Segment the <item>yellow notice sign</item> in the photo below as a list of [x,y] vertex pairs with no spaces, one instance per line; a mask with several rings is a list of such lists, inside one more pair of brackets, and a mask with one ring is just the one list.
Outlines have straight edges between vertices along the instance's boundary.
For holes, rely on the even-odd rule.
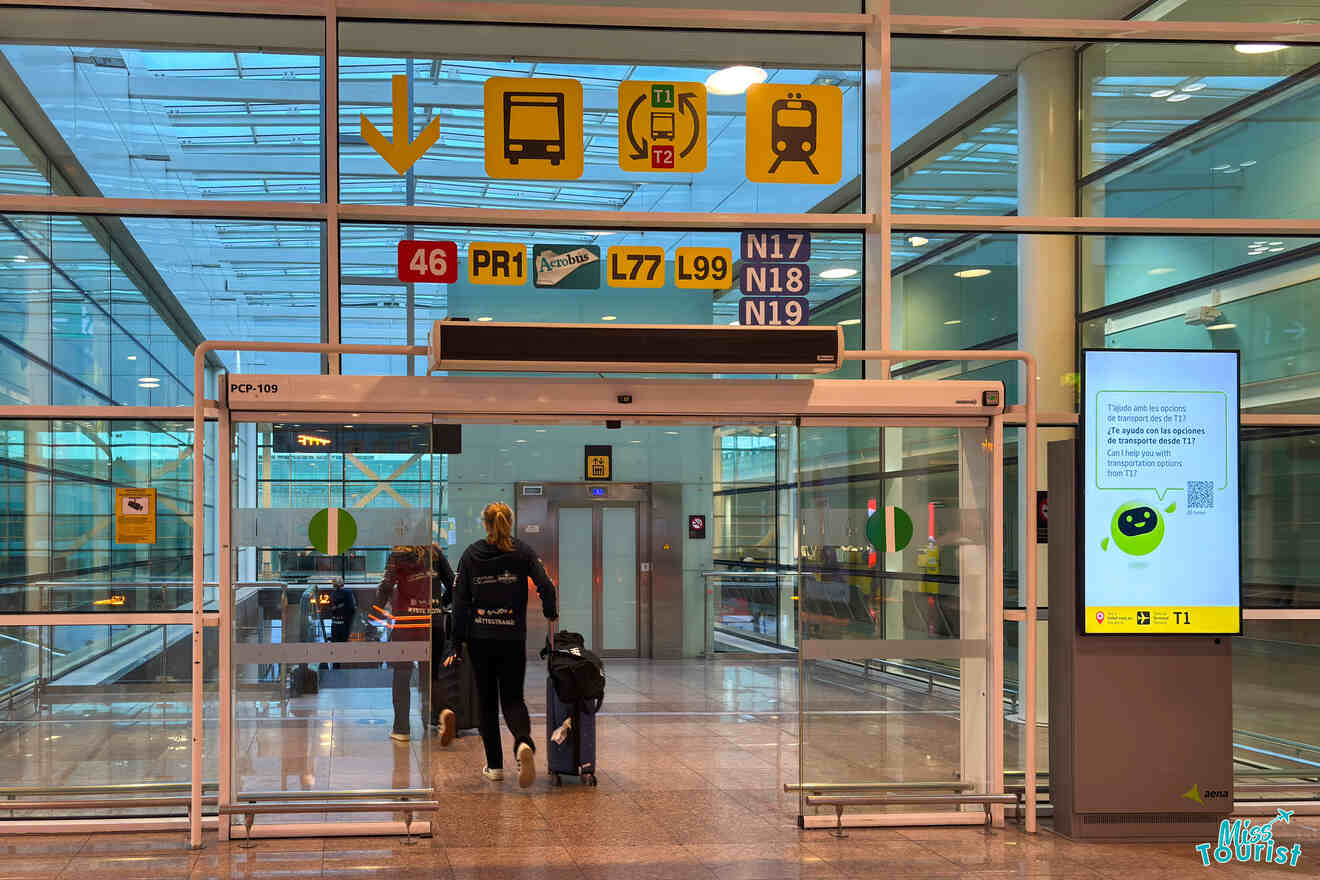
[[675,287],[682,289],[720,290],[732,288],[733,251],[729,248],[709,247],[678,247],[675,253]]
[[658,246],[616,246],[608,248],[607,274],[607,283],[609,287],[628,288],[662,288],[665,283],[665,256],[663,248]]
[[635,172],[672,172],[695,173],[705,170],[707,163],[707,93],[704,84],[693,82],[662,82],[624,81],[618,87],[619,163],[622,170]]
[[156,490],[149,488],[115,488],[115,544],[155,544],[157,540]]
[[840,180],[842,171],[842,92],[838,87],[771,84],[757,84],[748,88],[746,95],[746,175],[749,181],[761,182],[834,184]]
[[492,285],[524,285],[527,279],[527,259],[526,246],[522,244],[474,241],[468,245],[467,258],[467,276],[469,283]]
[[584,172],[583,89],[577,80],[493,77],[486,80],[484,88],[485,171],[490,178],[578,180]]

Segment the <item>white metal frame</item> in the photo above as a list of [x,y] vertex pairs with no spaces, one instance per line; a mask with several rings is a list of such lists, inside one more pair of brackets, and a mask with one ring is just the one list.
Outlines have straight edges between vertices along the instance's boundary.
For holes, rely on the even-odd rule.
[[[872,133],[864,143],[864,214],[659,214],[594,211],[523,211],[352,205],[340,204],[338,186],[338,125],[325,125],[326,199],[317,203],[203,201],[0,195],[0,213],[312,221],[326,224],[327,342],[328,371],[339,373],[338,354],[382,347],[339,347],[339,229],[342,222],[387,222],[579,228],[734,230],[748,226],[850,231],[863,234],[868,306],[868,351],[855,354],[873,363],[883,378],[896,352],[886,352],[891,326],[890,237],[896,231],[923,231],[1084,234],[1320,235],[1320,221],[1305,219],[1185,219],[1179,218],[981,217],[892,214],[890,204],[889,99],[893,38],[909,36],[979,37],[1078,41],[1273,42],[1320,44],[1320,24],[1137,21],[890,15],[889,0],[867,0],[863,14],[624,7],[589,5],[431,0],[4,0],[0,6],[223,14],[229,16],[292,16],[323,21],[326,107],[338,108],[338,25],[341,20],[434,21],[706,30],[742,30],[855,34],[863,38],[865,130]],[[3,418],[176,418],[187,410],[104,407],[0,407]],[[200,845],[201,680],[194,675],[192,845]],[[1245,415],[1242,424],[1317,425],[1320,416]],[[192,413],[199,443],[205,420],[219,415],[201,396],[201,367],[194,378],[200,395]],[[197,600],[191,612],[195,669],[199,668],[202,627],[211,625]],[[1028,570],[1024,619],[1035,617],[1035,571]],[[194,541],[204,535],[204,494],[196,491]],[[1027,785],[1027,829],[1035,831],[1035,786]],[[1034,627],[1027,627],[1027,663],[1035,663]],[[201,553],[194,560],[195,591],[201,592]],[[972,352],[945,353],[959,360],[989,360]],[[1034,702],[1034,676],[1026,675],[1023,694]],[[1034,519],[1025,517],[1026,543],[1031,546]],[[1027,747],[1028,774],[1034,773],[1034,749]],[[1034,435],[1035,410],[1027,418],[1028,433]],[[196,467],[194,490],[202,486],[201,466]],[[1025,565],[1034,570],[1034,553],[1024,553]],[[1034,482],[1034,467],[1027,466],[1024,479]],[[98,616],[98,622],[118,622],[113,615]],[[1288,613],[1290,618],[1313,619],[1311,614]],[[1010,414],[999,426],[1018,424]],[[1034,725],[1028,725],[1027,740],[1034,739]],[[1034,442],[1025,452],[1034,457]]]

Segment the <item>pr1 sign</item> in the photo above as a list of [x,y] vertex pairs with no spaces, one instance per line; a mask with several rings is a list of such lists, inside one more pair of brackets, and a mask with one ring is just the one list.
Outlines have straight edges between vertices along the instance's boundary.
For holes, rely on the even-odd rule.
[[458,260],[456,243],[451,241],[426,241],[404,240],[398,244],[398,278],[403,283],[451,283],[457,281]]

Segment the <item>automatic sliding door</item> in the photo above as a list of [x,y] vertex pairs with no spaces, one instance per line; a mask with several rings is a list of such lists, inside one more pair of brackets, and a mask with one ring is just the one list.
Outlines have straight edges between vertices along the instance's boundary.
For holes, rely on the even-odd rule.
[[[1003,719],[987,624],[992,614],[990,483],[992,452],[988,424],[947,425],[934,420],[894,426],[804,423],[799,431],[799,623],[802,665],[800,781],[820,785],[848,783],[915,784],[944,794],[993,792],[1003,782],[995,734]],[[949,825],[982,820],[982,813],[963,812],[955,805],[922,809],[943,814]]]
[[582,633],[588,649],[596,650],[594,635],[594,595],[595,591],[593,510],[589,507],[559,507],[558,512],[558,580],[560,611],[560,629]]
[[236,793],[302,791],[410,790],[431,788],[426,722],[430,711],[430,617],[436,534],[432,512],[434,465],[429,421],[420,418],[417,424],[238,423],[231,537],[234,556],[232,790]]

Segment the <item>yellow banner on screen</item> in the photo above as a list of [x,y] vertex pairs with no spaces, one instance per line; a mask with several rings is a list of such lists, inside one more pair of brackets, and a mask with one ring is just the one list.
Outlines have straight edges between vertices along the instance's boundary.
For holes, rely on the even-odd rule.
[[1185,607],[1165,606],[1087,606],[1085,614],[1085,632],[1092,634],[1123,633],[1140,634],[1234,634],[1240,631],[1240,609],[1234,606]]

